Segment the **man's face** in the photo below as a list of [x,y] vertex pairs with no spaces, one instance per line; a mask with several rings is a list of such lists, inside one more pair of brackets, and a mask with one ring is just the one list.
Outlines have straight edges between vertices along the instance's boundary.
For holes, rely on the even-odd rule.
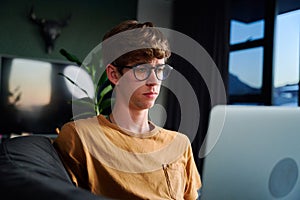
[[[140,110],[147,109],[151,108],[154,104],[159,94],[161,85],[161,81],[157,79],[156,75],[154,70],[151,70],[150,76],[146,80],[140,81],[135,78],[133,70],[125,68],[123,70],[123,75],[120,79],[116,89],[117,89],[119,94],[117,98],[122,98],[123,103],[127,104],[129,107],[129,109],[133,109]],[[153,59],[149,64],[154,67],[160,64],[164,64],[166,60],[162,59]],[[132,64],[130,62],[129,66]],[[132,63],[133,65],[137,63]]]

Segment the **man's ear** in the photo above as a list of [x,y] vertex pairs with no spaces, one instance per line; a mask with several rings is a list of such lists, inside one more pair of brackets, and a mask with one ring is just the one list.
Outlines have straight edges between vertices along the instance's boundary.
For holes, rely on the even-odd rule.
[[119,81],[120,75],[117,68],[114,66],[110,64],[106,67],[106,70],[107,76],[111,83],[114,83],[112,84],[117,85],[118,81]]

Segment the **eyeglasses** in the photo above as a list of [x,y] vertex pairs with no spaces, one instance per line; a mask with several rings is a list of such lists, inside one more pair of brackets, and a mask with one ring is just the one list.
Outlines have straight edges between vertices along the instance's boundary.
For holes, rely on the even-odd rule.
[[157,79],[162,81],[168,78],[173,68],[170,65],[166,64],[161,64],[154,67],[148,63],[144,63],[146,64],[139,64],[132,66],[117,66],[119,69],[126,68],[132,69],[134,74],[135,78],[140,81],[143,81],[149,78],[151,73],[152,68],[153,69],[157,78]]

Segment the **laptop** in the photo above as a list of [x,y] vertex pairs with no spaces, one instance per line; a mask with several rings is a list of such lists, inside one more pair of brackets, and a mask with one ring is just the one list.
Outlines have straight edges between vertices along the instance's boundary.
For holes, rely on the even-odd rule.
[[210,113],[209,125],[205,144],[198,155],[203,156],[203,165],[202,178],[203,186],[201,190],[201,200],[294,200],[300,200],[300,111],[300,107],[259,106],[219,105],[213,107]]

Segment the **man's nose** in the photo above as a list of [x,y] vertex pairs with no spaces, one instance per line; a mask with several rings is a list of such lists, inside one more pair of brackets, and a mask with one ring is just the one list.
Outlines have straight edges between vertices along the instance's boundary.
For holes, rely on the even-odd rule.
[[155,75],[155,70],[153,69],[152,68],[149,76],[147,80],[146,79],[146,84],[154,85],[159,84],[160,81],[158,80],[156,74]]

